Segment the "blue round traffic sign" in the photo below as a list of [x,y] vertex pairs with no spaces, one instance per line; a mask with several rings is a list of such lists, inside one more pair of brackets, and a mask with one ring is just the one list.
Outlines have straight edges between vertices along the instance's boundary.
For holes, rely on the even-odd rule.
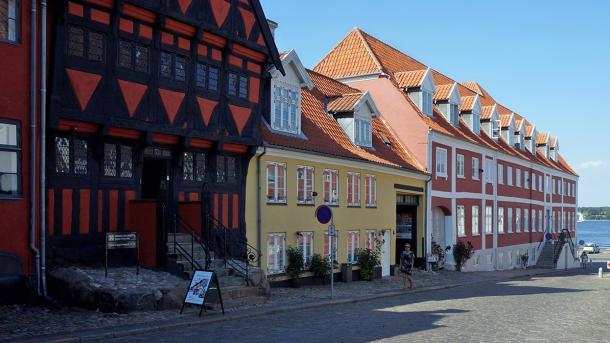
[[318,221],[322,224],[328,224],[331,220],[333,215],[330,207],[326,205],[322,205],[316,208],[316,217]]

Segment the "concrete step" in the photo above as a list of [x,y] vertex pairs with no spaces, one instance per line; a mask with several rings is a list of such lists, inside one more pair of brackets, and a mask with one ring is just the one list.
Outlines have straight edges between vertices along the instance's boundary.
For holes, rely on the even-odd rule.
[[[223,302],[225,310],[234,309],[246,306],[254,306],[264,304],[267,300],[267,298],[263,296],[253,296],[251,297],[246,297],[234,299],[230,299],[226,300],[223,297]],[[213,303],[207,303],[206,307],[211,310],[220,311],[221,307],[219,302],[215,302]]]

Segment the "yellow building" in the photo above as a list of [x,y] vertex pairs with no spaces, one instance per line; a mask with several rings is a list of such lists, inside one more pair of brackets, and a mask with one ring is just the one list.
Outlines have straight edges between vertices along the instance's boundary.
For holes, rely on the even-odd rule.
[[271,282],[285,281],[286,247],[291,246],[301,248],[306,262],[315,252],[326,257],[329,253],[328,227],[317,222],[314,214],[317,206],[327,204],[332,207],[337,231],[336,248],[336,260],[339,264],[351,262],[357,271],[357,249],[372,248],[375,236],[382,238],[381,251],[382,275],[390,275],[397,259],[396,246],[409,241],[421,264],[425,253],[425,189],[429,177],[395,138],[392,132],[379,117],[377,108],[369,95],[304,68],[295,51],[281,55],[286,75],[271,70],[271,100],[261,128],[264,143],[248,166],[246,220],[248,242],[262,253],[261,267]]

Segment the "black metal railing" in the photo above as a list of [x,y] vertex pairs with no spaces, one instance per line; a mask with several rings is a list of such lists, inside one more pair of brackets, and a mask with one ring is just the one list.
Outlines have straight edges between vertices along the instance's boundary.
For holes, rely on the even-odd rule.
[[562,229],[560,233],[559,238],[555,245],[554,250],[554,264],[556,267],[562,250],[565,244],[567,244],[571,251],[573,259],[578,259],[576,249],[572,237],[568,229]]
[[[191,266],[191,270],[200,269],[204,269],[203,267],[196,257],[195,251],[195,247],[198,247],[197,250],[206,251],[207,249],[200,235],[201,229],[199,232],[180,216],[176,214],[174,216],[174,225],[171,225],[173,229],[171,233],[173,236],[173,253],[178,254],[186,260]],[[186,244],[185,242],[180,242],[178,238],[182,239],[183,235],[188,235],[190,244]],[[208,267],[206,264],[205,269]],[[190,249],[186,246],[190,246]]]

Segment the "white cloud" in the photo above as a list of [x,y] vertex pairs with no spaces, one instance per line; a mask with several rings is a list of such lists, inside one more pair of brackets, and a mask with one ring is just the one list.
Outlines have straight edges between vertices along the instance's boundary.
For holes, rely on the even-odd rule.
[[610,162],[601,160],[595,160],[591,161],[587,161],[580,164],[579,165],[579,169],[594,169],[605,168],[610,167]]

